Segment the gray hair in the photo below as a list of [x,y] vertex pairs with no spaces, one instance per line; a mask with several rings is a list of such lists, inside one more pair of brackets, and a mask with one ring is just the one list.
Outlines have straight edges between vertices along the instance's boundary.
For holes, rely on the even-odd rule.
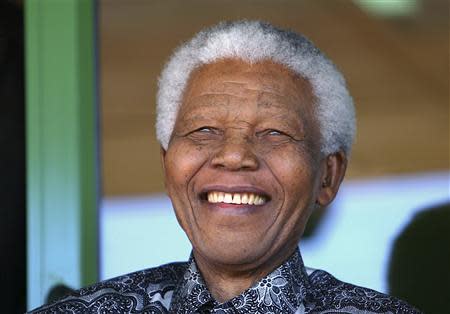
[[303,36],[293,32],[277,28],[264,21],[241,21],[221,23],[198,33],[189,41],[178,48],[173,54],[165,66],[159,79],[159,88],[157,96],[157,112],[156,131],[158,140],[164,149],[168,147],[185,88],[192,71],[202,65],[213,63],[221,59],[230,58],[240,59],[251,63],[264,60],[270,60],[286,67],[310,82],[317,103],[314,112],[319,122],[321,135],[321,152],[327,155],[342,150],[349,154],[355,133],[355,115],[353,101],[346,87],[345,79],[330,60],[310,41]]

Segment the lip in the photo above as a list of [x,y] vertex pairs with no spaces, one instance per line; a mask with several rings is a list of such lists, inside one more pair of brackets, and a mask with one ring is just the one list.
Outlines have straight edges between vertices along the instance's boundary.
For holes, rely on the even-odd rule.
[[204,202],[208,209],[216,213],[220,213],[220,215],[229,216],[237,216],[250,215],[264,212],[264,209],[267,208],[267,203],[263,205],[257,205],[239,204],[217,203],[210,203],[204,200]]

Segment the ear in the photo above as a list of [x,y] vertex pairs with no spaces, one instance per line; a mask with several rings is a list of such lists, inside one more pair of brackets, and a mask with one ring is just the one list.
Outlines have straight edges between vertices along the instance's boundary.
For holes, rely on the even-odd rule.
[[323,160],[322,168],[322,172],[318,196],[316,202],[321,206],[326,206],[332,202],[336,195],[339,189],[341,183],[345,175],[346,170],[347,166],[347,159],[346,155],[343,151],[339,151],[329,155]]
[[163,170],[165,176],[166,170],[165,161],[166,151],[161,145],[160,147],[160,157],[161,163]]

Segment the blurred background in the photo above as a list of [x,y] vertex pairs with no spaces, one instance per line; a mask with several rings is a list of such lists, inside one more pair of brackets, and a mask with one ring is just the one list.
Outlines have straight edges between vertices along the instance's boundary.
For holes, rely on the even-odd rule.
[[[449,307],[450,291],[444,286],[450,279],[449,152],[449,3],[444,0],[276,0],[216,1],[206,0],[97,0],[44,0],[58,12],[63,4],[91,3],[95,21],[94,37],[96,56],[95,92],[97,121],[94,137],[97,141],[96,185],[91,187],[96,195],[94,229],[99,238],[93,252],[99,256],[91,263],[99,280],[177,260],[187,260],[191,246],[175,220],[169,199],[165,197],[158,145],[155,136],[155,97],[158,76],[173,49],[203,28],[223,20],[260,19],[304,34],[332,59],[345,76],[356,106],[357,118],[357,134],[346,178],[338,197],[329,208],[314,215],[300,246],[306,266],[327,270],[339,279],[399,296],[429,313],[446,313]],[[55,247],[37,247],[31,241],[35,229],[29,230],[41,219],[34,212],[35,199],[31,191],[40,184],[30,179],[33,163],[25,170],[25,140],[31,145],[30,133],[25,137],[24,81],[30,82],[30,71],[23,77],[23,49],[22,26],[24,13],[33,14],[32,1],[8,1],[8,5],[1,5],[0,34],[1,97],[10,105],[3,107],[1,127],[3,180],[2,232],[2,249],[10,258],[2,260],[2,280],[9,289],[3,294],[11,309],[25,309],[25,292],[28,288],[28,308],[41,304],[48,292],[47,284],[35,285],[33,265],[45,264],[39,258],[46,250],[55,251]],[[72,288],[79,288],[84,281],[66,279],[72,270],[65,268],[56,276],[47,274],[48,268],[37,275],[51,283],[63,283]],[[62,80],[56,69],[46,77],[52,83]],[[49,24],[54,30],[67,22],[62,18]],[[26,230],[28,224],[28,277],[26,277]],[[53,42],[58,49],[69,43],[57,38]],[[58,236],[71,229],[69,223],[58,230]],[[65,249],[72,247],[62,237],[59,245]],[[29,301],[34,289],[39,290],[39,298]],[[25,194],[28,194],[28,214],[25,208]],[[53,225],[46,225],[38,232],[43,233]],[[84,15],[79,14],[79,23],[83,24]],[[43,150],[42,157],[53,153]],[[28,106],[35,99],[28,97]],[[46,218],[51,222],[55,214]],[[58,261],[55,253],[51,258]]]
[[[100,74],[103,201],[101,211],[101,277],[108,278],[130,271],[175,260],[185,260],[191,247],[173,217],[170,201],[165,197],[154,124],[157,79],[165,61],[175,47],[203,28],[223,20],[246,19],[261,19],[305,34],[338,65],[346,78],[355,102],[357,114],[357,136],[345,181],[339,195],[331,207],[314,217],[300,246],[306,265],[327,270],[340,279],[389,293],[389,269],[392,252],[396,239],[418,213],[430,207],[449,202],[449,182],[448,21],[448,2],[437,0],[371,1],[367,0],[337,1],[260,0],[256,1],[124,1],[104,0],[100,2]],[[442,259],[449,255],[450,243],[441,239],[439,245]],[[407,299],[407,292],[390,291]],[[421,301],[408,299],[418,307]],[[142,248],[149,241],[149,249]]]
[[99,4],[100,82],[101,106],[103,191],[106,196],[150,194],[164,191],[154,126],[157,78],[165,62],[175,47],[203,28],[223,20],[244,19],[262,19],[277,25],[303,33],[331,58],[344,74],[356,105],[358,121],[358,131],[347,178],[352,179],[437,171],[448,168],[448,2],[439,0],[309,1],[288,0],[224,1],[194,0],[190,1],[151,1],[133,0],[129,1],[101,0]]
[[[356,105],[358,129],[346,180],[338,197],[330,208],[314,217],[300,246],[306,265],[327,270],[340,279],[388,293],[391,252],[396,239],[418,213],[429,207],[449,202],[449,186],[448,17],[448,2],[437,0],[410,0],[300,1],[296,0],[218,1],[199,0],[189,1],[127,1],[101,0],[99,8],[100,78],[101,112],[101,157],[103,196],[100,219],[100,276],[108,278],[131,271],[176,260],[185,260],[190,251],[190,245],[174,218],[170,202],[165,195],[159,157],[159,146],[155,138],[155,99],[158,76],[165,62],[175,47],[203,28],[223,20],[246,19],[261,19],[305,34],[338,65],[346,78]],[[449,261],[450,241],[439,239],[440,258]],[[399,288],[393,292],[422,308],[422,301]],[[417,291],[417,287],[408,282],[407,286]],[[448,273],[448,267],[443,266],[443,271]]]

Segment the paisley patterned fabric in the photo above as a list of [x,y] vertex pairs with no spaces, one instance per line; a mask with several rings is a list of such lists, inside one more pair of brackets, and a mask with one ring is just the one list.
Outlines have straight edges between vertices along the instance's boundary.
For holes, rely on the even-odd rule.
[[378,292],[339,281],[328,273],[320,270],[307,270],[303,264],[299,250],[279,267],[241,294],[224,303],[217,302],[208,290],[192,256],[188,263],[174,263],[122,276],[81,289],[74,294],[52,304],[47,305],[30,312],[34,314],[51,313],[151,313],[157,314],[170,313],[184,314],[191,313],[216,313],[220,314],[255,313],[273,314],[280,313],[304,314],[314,313],[421,313],[404,302],[393,297]]

